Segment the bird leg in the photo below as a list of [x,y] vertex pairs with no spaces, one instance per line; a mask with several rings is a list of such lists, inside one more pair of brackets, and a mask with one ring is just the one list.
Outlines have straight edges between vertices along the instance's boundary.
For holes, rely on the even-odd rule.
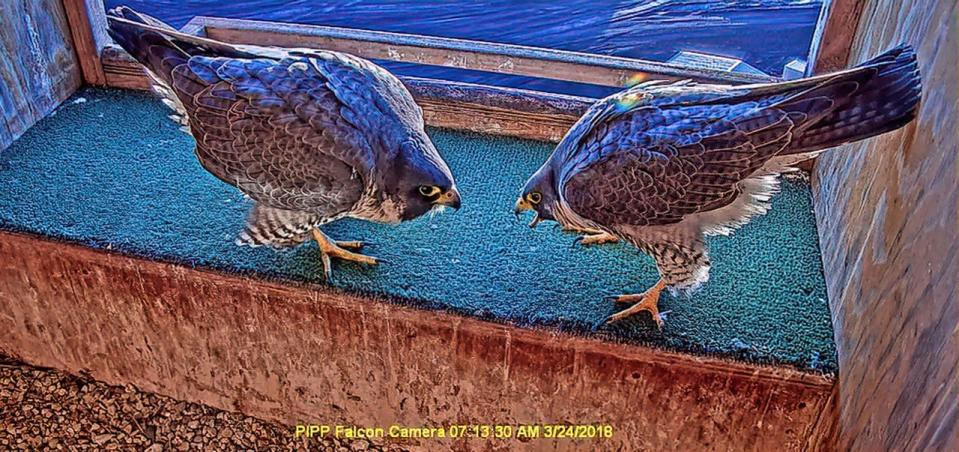
[[660,329],[663,325],[663,321],[658,309],[658,302],[662,291],[666,286],[665,280],[660,279],[655,285],[644,292],[640,294],[621,295],[613,298],[618,303],[634,303],[631,307],[614,314],[607,319],[605,323],[612,323],[633,315],[642,311],[648,311]]
[[615,243],[619,241],[618,237],[603,231],[588,229],[564,228],[563,230],[567,232],[581,233],[581,235],[574,240],[573,245],[580,244],[586,246],[597,245],[609,243]]
[[312,233],[320,249],[322,262],[327,281],[332,281],[332,269],[331,258],[335,258],[345,260],[357,262],[370,265],[375,265],[379,263],[378,259],[373,257],[360,254],[349,251],[346,249],[360,249],[364,244],[360,241],[333,241],[317,228],[313,228]]

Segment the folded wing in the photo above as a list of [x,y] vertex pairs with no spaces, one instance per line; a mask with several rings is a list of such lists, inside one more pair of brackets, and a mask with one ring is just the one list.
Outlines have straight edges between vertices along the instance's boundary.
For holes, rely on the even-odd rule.
[[791,116],[782,110],[756,108],[754,102],[730,105],[661,107],[651,106],[643,107],[612,123],[604,123],[582,142],[580,149],[565,165],[560,189],[564,199],[577,214],[596,223],[610,227],[621,225],[644,226],[677,223],[688,215],[718,208],[730,203],[739,195],[739,183],[762,166],[764,162],[789,145],[795,125]]

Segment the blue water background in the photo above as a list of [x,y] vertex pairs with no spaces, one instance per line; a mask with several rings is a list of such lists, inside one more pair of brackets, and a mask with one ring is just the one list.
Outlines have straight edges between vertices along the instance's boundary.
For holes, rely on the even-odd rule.
[[[821,4],[818,0],[677,0],[627,1],[619,0],[519,1],[498,0],[453,2],[436,0],[414,1],[381,0],[361,1],[260,0],[245,1],[205,0],[105,0],[107,8],[124,4],[180,27],[197,15],[267,20],[336,26],[517,44],[660,61],[666,61],[680,50],[693,50],[736,57],[769,74],[781,75],[783,65],[793,58],[807,56]],[[608,88],[505,75],[399,63],[383,63],[397,74],[430,77],[600,97],[612,91]]]

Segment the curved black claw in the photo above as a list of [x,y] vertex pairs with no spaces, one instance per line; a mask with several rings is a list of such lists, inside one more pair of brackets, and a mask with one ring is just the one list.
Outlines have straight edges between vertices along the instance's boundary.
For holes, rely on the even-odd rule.
[[584,236],[580,235],[581,236],[577,236],[573,241],[570,247],[571,249],[575,249],[578,244],[584,239]]
[[599,330],[601,327],[610,323],[612,319],[612,316],[608,316],[593,324],[591,331],[595,332]]
[[620,296],[618,295],[614,296],[604,296],[603,299],[607,301],[618,302],[619,302]]

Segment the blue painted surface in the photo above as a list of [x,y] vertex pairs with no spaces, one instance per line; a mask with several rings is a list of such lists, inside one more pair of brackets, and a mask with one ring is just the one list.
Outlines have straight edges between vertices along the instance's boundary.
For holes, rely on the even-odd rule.
[[[250,0],[239,2],[216,0],[105,0],[106,7],[127,5],[167,21],[178,27],[197,15],[266,20],[346,27],[517,44],[660,61],[665,61],[683,49],[740,58],[766,73],[778,76],[789,59],[807,56],[821,5],[820,0],[608,0],[518,1],[508,0],[461,1],[437,0],[412,1],[404,0]],[[471,71],[387,62],[382,64],[398,74],[437,78],[600,97],[613,93],[611,88]]]
[[[429,132],[457,178],[465,202],[462,210],[393,227],[346,220],[324,228],[335,239],[364,239],[376,244],[364,251],[392,262],[373,268],[346,263],[335,263],[336,288],[385,296],[394,301],[526,326],[559,328],[577,333],[756,362],[779,363],[811,371],[835,372],[836,359],[808,184],[800,181],[786,181],[783,193],[775,198],[773,211],[740,230],[735,236],[710,239],[714,266],[710,283],[690,299],[664,295],[660,309],[670,310],[664,330],[656,332],[645,314],[593,333],[589,327],[617,309],[602,296],[643,290],[657,280],[651,259],[625,245],[570,250],[573,237],[543,225],[533,231],[512,216],[512,205],[523,183],[552,150],[549,144],[434,129]],[[202,170],[192,153],[193,140],[175,127],[161,103],[146,94],[112,90],[86,89],[78,93],[86,102],[69,101],[0,155],[0,229],[29,232],[146,257],[233,272],[311,282],[323,282],[318,252],[312,243],[284,252],[235,246],[233,242],[243,223],[249,203],[240,193]]]

